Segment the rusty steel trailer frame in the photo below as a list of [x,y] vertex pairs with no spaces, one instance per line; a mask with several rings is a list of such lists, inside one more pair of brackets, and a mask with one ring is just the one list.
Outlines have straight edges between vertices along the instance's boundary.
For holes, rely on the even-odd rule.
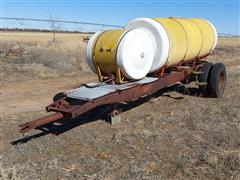
[[[147,84],[137,84],[127,89],[121,90],[107,94],[107,95],[97,98],[93,100],[86,101],[75,99],[69,98],[65,96],[54,102],[46,107],[47,112],[55,112],[54,114],[38,119],[19,125],[21,134],[33,129],[35,129],[47,124],[54,122],[65,117],[70,118],[74,118],[81,115],[90,110],[102,105],[114,104],[124,102],[128,102],[141,97],[152,94],[162,89],[173,85],[178,82],[186,79],[191,76],[193,72],[198,71],[202,66],[206,62],[207,56],[200,59],[197,59],[189,63],[180,64],[172,68],[170,72],[167,73],[165,67],[157,73],[151,75],[151,77],[157,77],[157,80],[154,81]],[[119,111],[114,108],[110,115],[114,116],[120,113]],[[111,81],[108,82],[110,85]]]

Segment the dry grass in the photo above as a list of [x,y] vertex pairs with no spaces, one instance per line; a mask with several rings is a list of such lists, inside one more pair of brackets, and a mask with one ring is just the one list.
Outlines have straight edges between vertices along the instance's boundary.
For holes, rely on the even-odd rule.
[[[43,108],[52,101],[52,96],[58,92],[69,90],[76,86],[87,81],[94,81],[95,75],[86,73],[84,66],[75,68],[79,64],[84,62],[84,45],[77,45],[79,39],[65,40],[75,42],[75,45],[58,43],[59,48],[53,48],[48,44],[49,38],[40,41],[40,48],[36,44],[22,46],[28,51],[28,55],[22,57],[8,58],[3,59],[5,69],[0,71],[12,76],[10,71],[18,77],[18,81],[10,82],[6,80],[1,88],[1,104],[2,112],[1,116],[0,153],[0,179],[110,179],[227,179],[240,180],[240,64],[239,39],[221,38],[215,51],[208,59],[213,62],[225,62],[227,69],[228,77],[226,90],[223,98],[218,99],[210,98],[204,98],[183,94],[175,88],[170,88],[166,91],[157,93],[149,99],[143,98],[137,101],[123,105],[122,123],[112,126],[99,120],[102,116],[97,114],[102,110],[95,110],[85,115],[73,120],[68,119],[55,125],[49,126],[51,132],[34,131],[29,134],[32,138],[25,138],[23,144],[11,145],[10,142],[23,137],[18,132],[18,124],[46,115]],[[38,76],[39,78],[26,81],[27,76]],[[80,74],[68,77],[70,71]],[[43,79],[53,74],[54,78]],[[66,52],[61,52],[61,49],[70,49]],[[26,39],[21,39],[22,42],[29,43]],[[31,43],[35,41],[32,34],[32,38]],[[82,55],[77,54],[80,50]]]
[[83,38],[88,35],[83,34],[63,33],[56,33],[56,41],[53,42],[52,39],[53,34],[49,32],[5,32],[5,30],[2,34],[1,43],[2,47],[1,51],[1,75],[3,80],[17,80],[43,78],[50,78],[69,75],[67,76],[79,75],[80,71],[85,71],[85,72],[89,70],[85,61],[85,54],[86,42],[83,41]]
[[49,32],[18,32],[4,31],[2,32],[1,41],[4,42],[9,43],[24,44],[32,46],[43,47],[53,49],[60,50],[64,52],[76,52],[80,49],[84,48],[87,44],[83,42],[84,37],[88,36],[90,36],[86,34],[74,33],[56,33],[56,42],[53,42],[53,33]]
[[226,46],[235,47],[239,47],[240,45],[240,38],[219,38],[218,41],[217,47],[222,47]]

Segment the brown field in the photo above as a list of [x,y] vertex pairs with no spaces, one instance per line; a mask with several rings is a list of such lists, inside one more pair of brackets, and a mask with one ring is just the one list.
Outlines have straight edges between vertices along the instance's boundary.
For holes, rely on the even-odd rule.
[[181,87],[173,87],[157,93],[151,96],[128,104],[123,106],[122,120],[121,124],[111,125],[103,121],[98,113],[101,109],[94,110],[74,120],[61,122],[56,127],[49,126],[47,131],[35,130],[23,136],[19,133],[17,125],[27,121],[35,119],[45,115],[44,107],[51,103],[53,95],[59,92],[69,90],[84,82],[96,81],[96,76],[90,71],[85,62],[85,52],[86,42],[82,42],[85,35],[64,33],[56,34],[56,41],[52,42],[52,33],[2,32],[1,41],[1,65],[0,69],[1,79],[0,99],[1,103],[0,140],[0,179],[114,179],[236,179],[240,179],[240,38],[220,38],[217,48],[209,58],[210,62],[224,62],[227,68],[228,79],[224,97],[219,99],[199,97],[195,95],[182,94]]

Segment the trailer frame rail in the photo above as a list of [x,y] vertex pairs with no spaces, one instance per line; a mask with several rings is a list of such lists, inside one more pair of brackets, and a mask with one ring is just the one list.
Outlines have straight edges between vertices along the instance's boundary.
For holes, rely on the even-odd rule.
[[158,73],[151,75],[151,77],[157,77],[157,80],[149,83],[143,84],[135,84],[129,88],[115,91],[103,96],[90,100],[81,100],[67,97],[67,95],[52,103],[46,107],[47,112],[54,112],[54,114],[32,121],[19,125],[21,134],[33,129],[38,128],[46,124],[51,123],[63,118],[74,118],[81,115],[90,110],[102,105],[114,104],[124,102],[128,102],[139,98],[145,96],[152,94],[163,88],[173,85],[178,82],[186,79],[190,76],[200,68],[201,68],[203,64],[207,62],[206,59],[202,59],[196,60],[192,62],[184,64],[180,64],[171,69],[171,71],[167,73],[168,72],[161,71],[160,74]]

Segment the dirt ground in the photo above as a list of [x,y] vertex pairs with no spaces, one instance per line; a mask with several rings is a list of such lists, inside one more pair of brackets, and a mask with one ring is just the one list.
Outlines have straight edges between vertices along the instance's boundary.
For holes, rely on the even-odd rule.
[[[150,97],[135,101],[123,106],[122,120],[121,124],[111,125],[102,120],[99,114],[101,109],[94,110],[77,119],[64,121],[48,127],[49,131],[34,130],[24,136],[18,132],[17,125],[46,115],[43,107],[51,103],[53,95],[59,92],[69,90],[85,82],[95,81],[96,77],[85,65],[80,57],[71,62],[73,54],[65,53],[66,58],[70,63],[62,59],[60,64],[68,63],[64,68],[59,70],[60,65],[55,66],[49,62],[57,62],[60,56],[58,52],[31,45],[23,45],[25,55],[23,52],[14,57],[6,56],[6,50],[1,57],[1,75],[2,79],[0,93],[1,100],[0,145],[0,179],[112,179],[221,179],[240,179],[240,50],[240,39],[221,38],[214,53],[208,60],[214,62],[224,62],[227,68],[228,76],[224,97],[219,99],[198,97],[194,95],[183,94],[175,87],[158,92]],[[47,57],[35,54],[37,49],[41,49],[37,53],[44,51],[48,53]],[[41,70],[34,71],[39,68],[39,63],[44,69],[44,77]],[[48,60],[53,52],[57,54],[54,59]],[[83,68],[75,67],[77,63],[83,63]],[[30,64],[30,68],[23,68],[26,63]]]

